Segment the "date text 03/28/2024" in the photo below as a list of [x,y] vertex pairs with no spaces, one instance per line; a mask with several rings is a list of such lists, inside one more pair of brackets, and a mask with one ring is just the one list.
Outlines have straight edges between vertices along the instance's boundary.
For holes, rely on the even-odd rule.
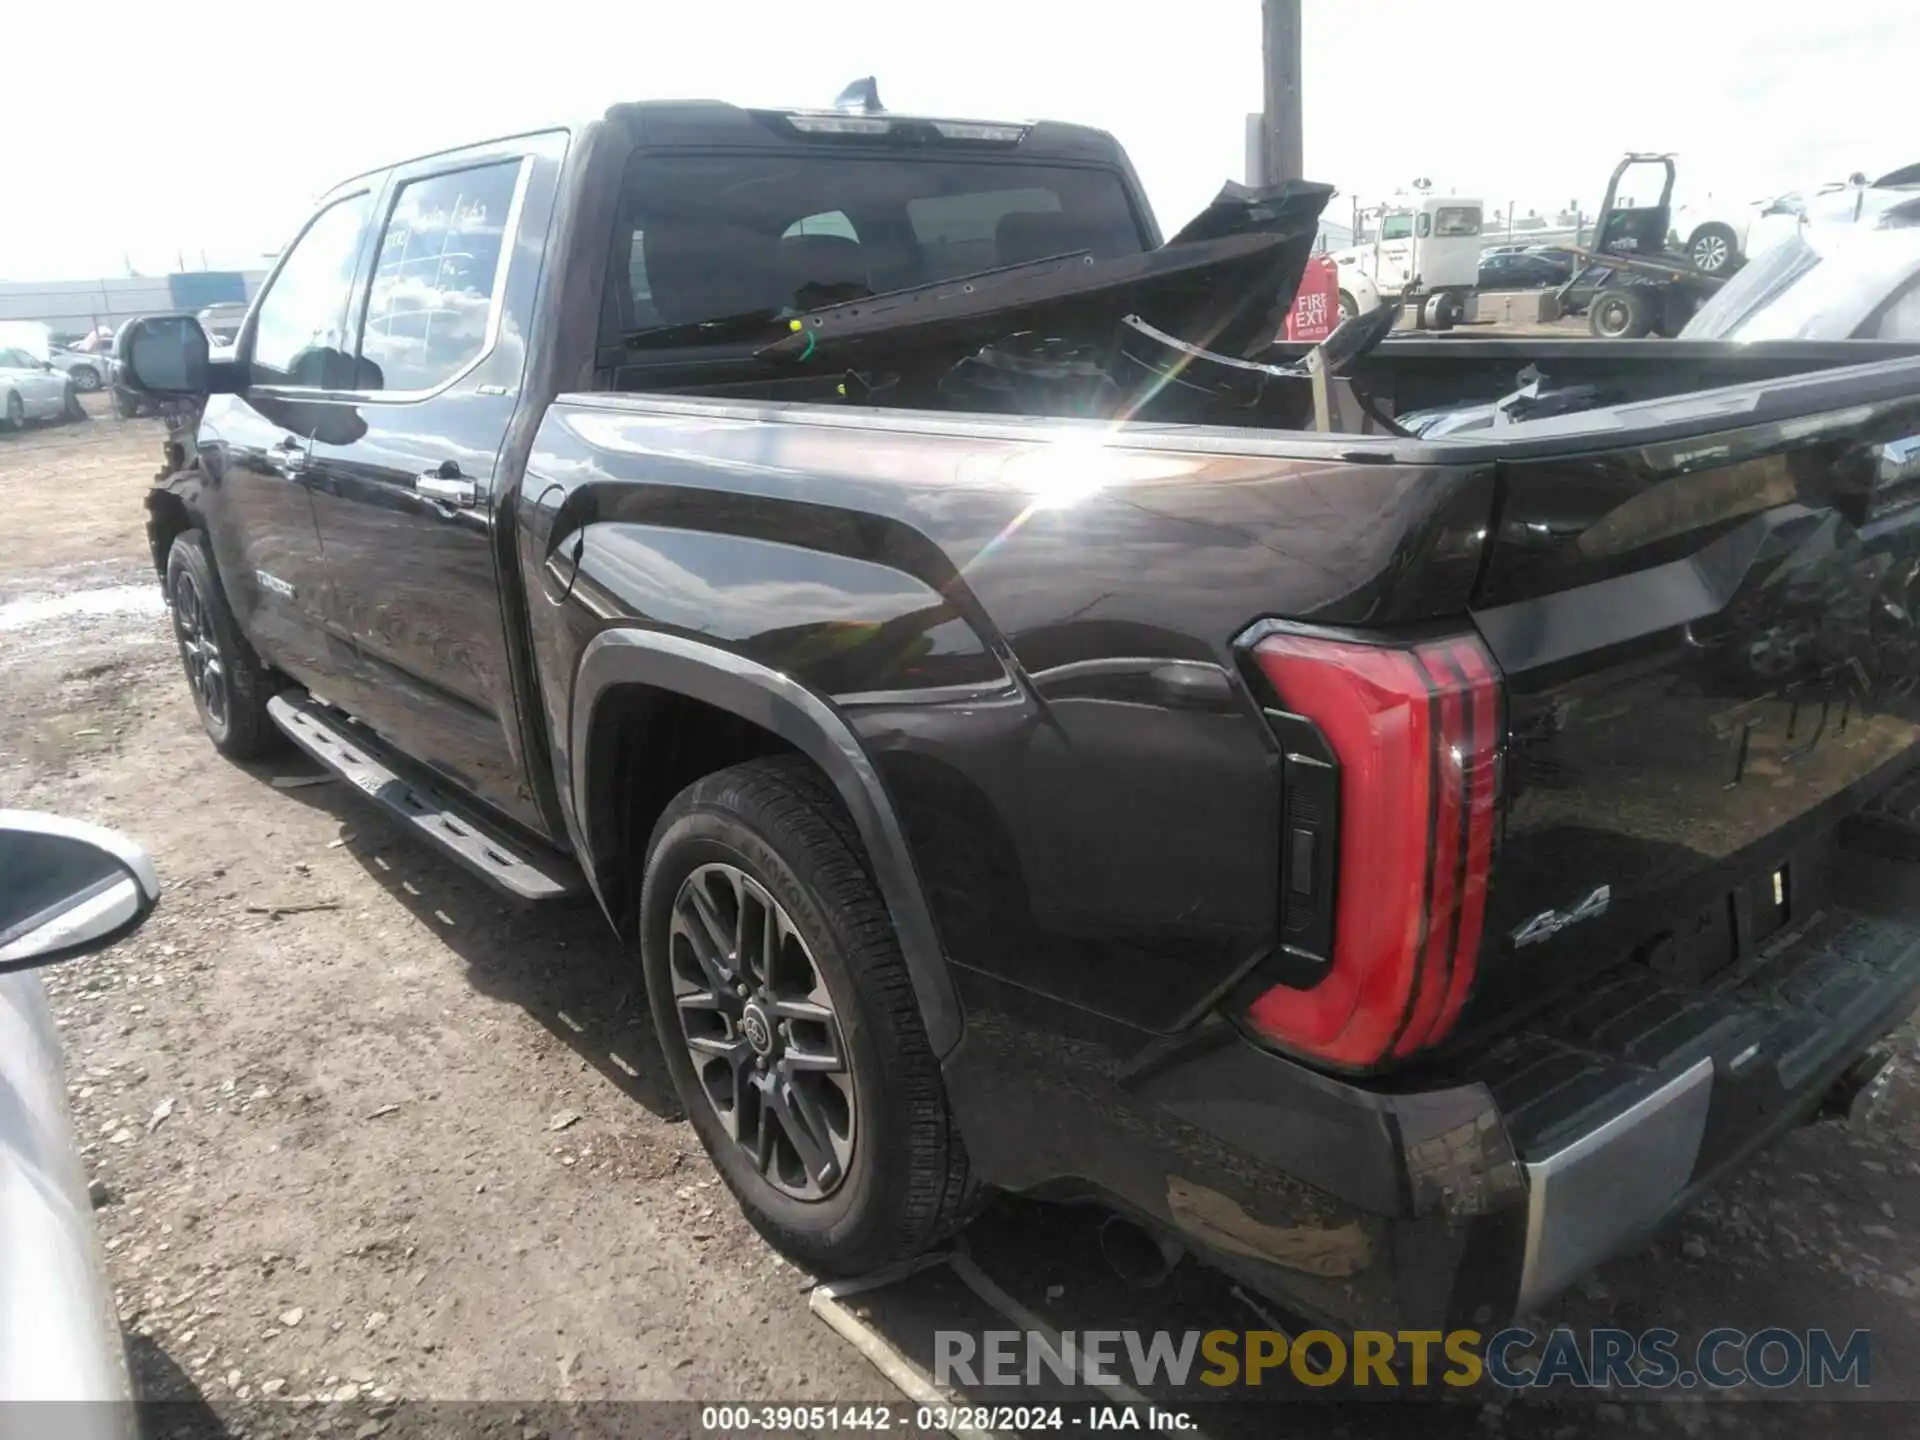
[[905,1434],[992,1433],[1083,1430],[1132,1430],[1177,1433],[1197,1430],[1197,1424],[1187,1412],[1150,1405],[1092,1404],[1081,1406],[1042,1405],[942,1404],[914,1405],[865,1404],[845,1405],[710,1405],[701,1407],[701,1430],[710,1432],[788,1434],[843,1430],[900,1432]]

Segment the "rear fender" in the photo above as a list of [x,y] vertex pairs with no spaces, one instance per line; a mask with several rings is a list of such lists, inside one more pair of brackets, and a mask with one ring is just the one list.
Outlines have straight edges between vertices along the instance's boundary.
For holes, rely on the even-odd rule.
[[779,737],[807,756],[833,784],[861,836],[873,872],[893,920],[934,1054],[944,1056],[961,1037],[961,1009],[925,895],[911,859],[903,827],[867,754],[847,724],[824,701],[789,676],[740,655],[682,636],[629,628],[603,630],[586,646],[575,679],[570,729],[571,787],[578,819],[575,840],[587,874],[605,908],[600,866],[591,850],[594,829],[586,812],[597,801],[589,789],[594,712],[604,696],[616,686],[642,684],[690,698],[733,714]]

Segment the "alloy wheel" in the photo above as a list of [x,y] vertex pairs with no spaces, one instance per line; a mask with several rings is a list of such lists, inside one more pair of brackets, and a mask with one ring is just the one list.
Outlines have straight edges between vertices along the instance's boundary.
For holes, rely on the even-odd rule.
[[1699,237],[1693,245],[1691,258],[1696,269],[1703,273],[1714,274],[1724,268],[1729,258],[1729,247],[1721,236],[1710,234]]
[[848,1173],[855,1142],[855,1091],[847,1045],[820,967],[787,912],[761,883],[731,863],[699,865],[682,883],[673,903],[669,931],[669,968],[680,1028],[696,1076],[729,1137],[747,1153],[756,1171],[780,1192],[800,1201],[821,1201],[837,1191]]
[[197,700],[213,725],[224,728],[228,719],[228,697],[226,672],[202,597],[192,575],[183,571],[176,577],[173,594],[173,619],[190,686]]

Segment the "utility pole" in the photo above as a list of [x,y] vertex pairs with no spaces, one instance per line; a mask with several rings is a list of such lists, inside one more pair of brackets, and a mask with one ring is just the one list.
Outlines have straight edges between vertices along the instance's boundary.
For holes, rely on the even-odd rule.
[[1301,60],[1301,0],[1262,0],[1263,79],[1262,180],[1266,185],[1301,177],[1303,165],[1300,68]]

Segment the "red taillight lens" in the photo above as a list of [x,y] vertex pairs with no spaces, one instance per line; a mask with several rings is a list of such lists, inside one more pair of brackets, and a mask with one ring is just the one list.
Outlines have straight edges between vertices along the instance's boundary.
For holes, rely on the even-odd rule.
[[1258,643],[1252,654],[1288,712],[1316,726],[1338,765],[1337,868],[1332,875],[1332,953],[1323,975],[1310,987],[1276,984],[1252,1003],[1245,1018],[1258,1033],[1290,1049],[1344,1066],[1361,1067],[1413,1053],[1450,1032],[1471,985],[1482,930],[1498,776],[1499,680],[1493,662],[1477,639],[1468,635],[1399,649],[1279,633]]

